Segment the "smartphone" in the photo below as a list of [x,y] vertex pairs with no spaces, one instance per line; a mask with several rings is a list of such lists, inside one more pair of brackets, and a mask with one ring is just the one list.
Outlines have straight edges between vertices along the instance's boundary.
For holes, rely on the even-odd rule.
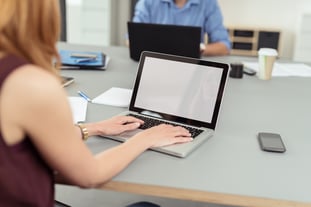
[[243,69],[244,74],[252,76],[256,74],[256,71],[252,69],[245,67]]
[[259,144],[262,150],[272,152],[278,152],[282,153],[286,151],[286,149],[281,137],[280,134],[274,133],[261,132],[259,133],[258,134],[258,138]]

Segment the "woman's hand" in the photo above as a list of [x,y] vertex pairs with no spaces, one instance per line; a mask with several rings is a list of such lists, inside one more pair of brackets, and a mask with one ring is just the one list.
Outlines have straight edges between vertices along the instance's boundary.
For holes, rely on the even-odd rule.
[[126,131],[130,131],[139,128],[139,126],[143,124],[144,123],[142,120],[135,118],[131,116],[117,116],[109,119],[94,123],[86,124],[87,127],[90,132],[92,130],[90,129],[95,129],[96,132],[91,135],[117,135],[122,133]]
[[[171,145],[177,143],[182,143],[189,142],[193,140],[189,131],[182,127],[178,126],[174,126],[166,124],[162,124],[143,131],[137,134],[131,138],[143,143],[149,148],[151,147],[155,147]],[[117,116],[109,119],[94,123],[85,124],[89,132],[89,136],[96,135],[117,135],[122,133],[128,131],[134,130],[144,123],[142,120],[135,118],[131,116]]]
[[147,141],[150,147],[157,147],[170,145],[178,143],[182,143],[189,142],[193,140],[189,131],[182,127],[178,126],[174,126],[166,124],[163,124],[159,125],[143,131],[139,133],[132,138],[136,138],[135,137],[142,139],[141,140]]

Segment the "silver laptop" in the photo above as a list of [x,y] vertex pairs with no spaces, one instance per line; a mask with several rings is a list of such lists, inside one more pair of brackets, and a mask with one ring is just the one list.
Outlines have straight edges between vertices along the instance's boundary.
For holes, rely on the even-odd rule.
[[126,132],[117,136],[112,136],[108,138],[120,141],[125,141],[141,130],[148,128],[147,123],[151,120],[156,125],[163,122],[167,123],[180,125],[187,128],[193,136],[194,140],[189,143],[178,144],[162,147],[157,147],[150,149],[179,157],[185,157],[196,148],[213,135],[215,128],[221,104],[229,67],[228,64],[213,62],[191,58],[144,51],[141,56],[136,79],[130,103],[129,110],[121,114],[124,115],[131,115],[142,119],[146,122],[141,128],[131,132]]

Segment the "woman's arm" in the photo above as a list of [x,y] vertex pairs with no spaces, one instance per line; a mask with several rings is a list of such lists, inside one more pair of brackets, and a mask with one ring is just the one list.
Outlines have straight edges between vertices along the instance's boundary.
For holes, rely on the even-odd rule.
[[[68,102],[67,95],[56,78],[39,68],[30,66],[25,69],[19,71],[15,78],[20,85],[14,89],[20,96],[15,98],[15,103],[19,103],[17,107],[17,111],[11,112],[19,114],[16,121],[23,131],[31,137],[33,142],[48,165],[67,179],[70,183],[88,188],[106,182],[125,168],[138,156],[147,149],[151,147],[191,141],[190,133],[183,128],[166,125],[161,125],[145,131],[136,135],[124,143],[100,153],[94,156],[83,142],[79,128],[74,125],[70,107]],[[134,118],[122,117],[117,117],[109,120],[94,123],[86,124],[87,129],[91,135],[117,134],[124,131],[138,128],[142,122]]]

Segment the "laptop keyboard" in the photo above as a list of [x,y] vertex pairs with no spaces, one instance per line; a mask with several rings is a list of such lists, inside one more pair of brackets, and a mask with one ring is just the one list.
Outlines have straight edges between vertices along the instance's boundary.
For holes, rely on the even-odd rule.
[[185,128],[191,133],[191,137],[194,138],[199,135],[199,134],[203,132],[203,130],[187,126],[181,125],[174,123],[167,122],[163,120],[153,119],[148,117],[142,116],[135,114],[129,114],[129,116],[132,116],[136,118],[140,119],[144,121],[144,124],[139,127],[141,129],[147,129],[152,127],[155,126],[162,124],[169,124],[175,126],[180,126]]

